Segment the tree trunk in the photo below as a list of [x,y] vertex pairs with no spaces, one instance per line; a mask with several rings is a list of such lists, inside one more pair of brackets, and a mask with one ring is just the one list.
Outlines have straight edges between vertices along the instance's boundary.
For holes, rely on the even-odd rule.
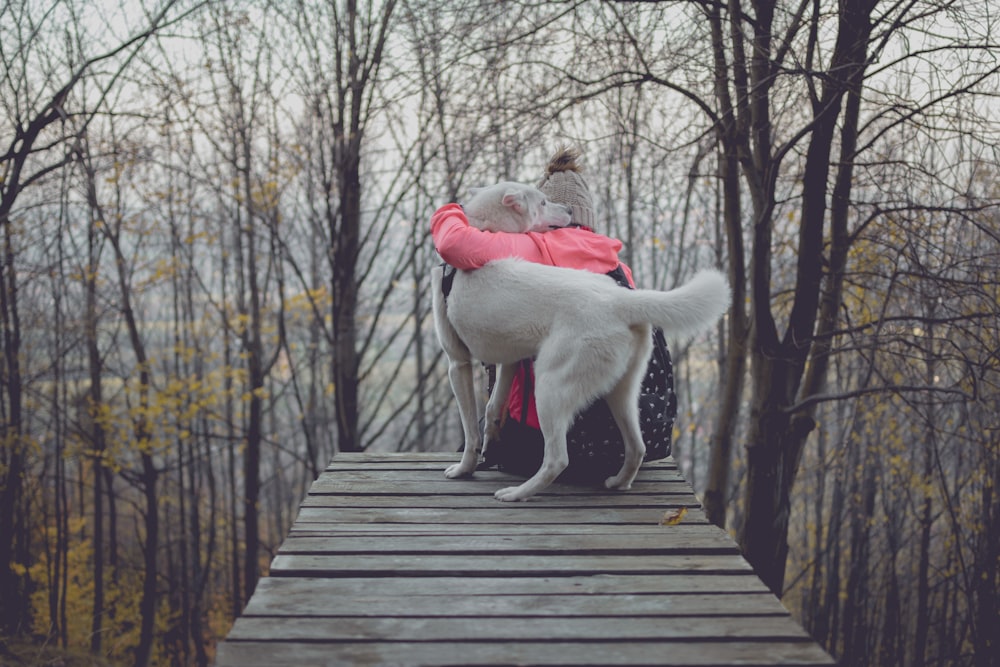
[[842,657],[846,664],[865,664],[868,654],[870,620],[868,616],[870,611],[869,598],[870,583],[869,568],[871,543],[870,526],[874,511],[876,493],[875,476],[876,466],[873,456],[866,452],[861,481],[851,523],[850,554],[845,608],[842,621],[844,629],[844,651]]
[[159,542],[159,522],[157,488],[158,471],[154,464],[153,457],[148,453],[142,453],[142,480],[145,503],[144,527],[146,532],[143,544],[143,580],[140,607],[141,620],[139,641],[136,651],[135,667],[144,667],[149,664],[155,639],[155,623],[158,604],[157,585],[157,566]]
[[[801,622],[809,631],[825,622],[818,620],[827,613],[819,602],[822,598],[824,569],[823,564],[826,559],[826,546],[823,539],[824,514],[827,470],[825,464],[826,458],[827,432],[821,430],[817,435],[817,449],[816,456],[819,463],[813,479],[814,488],[812,498],[812,525],[806,524],[805,540],[808,545],[809,538],[813,541],[812,556],[811,579],[807,593],[803,593],[802,615]],[[813,633],[815,639],[817,634]]]
[[[236,414],[233,395],[235,382],[232,373],[226,373],[223,382],[223,410],[225,430],[226,454],[226,490],[229,512],[226,523],[229,539],[228,544],[229,554],[230,610],[232,617],[239,617],[243,607],[240,537],[239,503],[237,489],[237,453],[239,446],[237,441]],[[222,326],[223,366],[228,369],[234,368],[233,330],[228,317],[222,317]],[[229,292],[230,252],[222,252],[220,259],[220,290],[222,303],[229,303],[230,296]],[[226,229],[220,223],[219,236],[221,240],[226,238]]]
[[119,285],[122,293],[124,317],[139,373],[138,392],[138,412],[133,419],[133,437],[135,445],[140,453],[142,468],[140,479],[145,500],[143,554],[144,560],[142,594],[140,605],[140,637],[136,652],[136,667],[144,667],[149,664],[155,637],[155,620],[158,603],[157,596],[157,562],[159,543],[159,522],[157,484],[159,472],[155,465],[152,450],[153,446],[152,433],[148,423],[149,397],[151,382],[148,359],[131,304],[126,276],[126,261],[116,238],[113,242],[119,273]]
[[[981,499],[984,525],[978,539],[975,574],[978,585],[974,598],[974,622],[973,643],[975,655],[974,664],[978,667],[995,667],[1000,664],[999,643],[995,630],[998,613],[998,591],[1000,587],[1000,497],[994,484],[982,483],[981,488]],[[1000,480],[1000,459],[995,448],[985,454],[987,461],[985,479]]]
[[738,540],[744,554],[762,580],[777,597],[782,595],[788,545],[787,536],[790,511],[790,494],[799,455],[806,436],[815,424],[809,419],[793,419],[783,412],[782,406],[790,404],[791,400],[787,393],[793,371],[788,362],[754,355],[753,392],[755,397],[752,403],[750,428],[748,433],[746,493],[745,504],[747,514]]
[[[797,401],[809,398],[822,383],[823,373],[815,373],[799,395],[807,363],[826,364],[826,343],[819,343],[813,333],[821,313],[821,286],[823,276],[827,185],[834,134],[845,92],[859,92],[864,74],[870,30],[870,13],[875,0],[845,0],[840,6],[838,37],[822,94],[814,106],[814,117],[803,177],[801,217],[794,298],[785,334],[779,339],[770,307],[770,216],[758,216],[753,265],[755,327],[752,348],[753,397],[749,437],[745,521],[739,540],[745,556],[775,595],[781,595],[784,576],[791,491],[805,441],[814,426],[813,408],[795,410]],[[828,280],[828,293],[838,297],[842,275],[831,275]],[[836,193],[846,202],[849,191],[849,179],[843,191]],[[847,149],[853,159],[853,143]],[[856,133],[856,124],[847,131]]]
[[822,612],[817,623],[811,630],[812,635],[832,654],[836,654],[840,604],[840,574],[842,550],[840,536],[845,498],[843,474],[836,476],[829,513],[829,529],[825,547],[826,552],[825,565],[826,570],[825,585],[825,592],[821,606]]
[[137,405],[131,412],[133,445],[140,455],[142,471],[138,477],[145,499],[143,553],[144,560],[142,594],[140,602],[140,636],[136,651],[136,667],[145,667],[149,662],[155,637],[155,619],[157,608],[157,560],[159,544],[159,507],[156,487],[159,473],[153,457],[154,444],[152,428],[149,423],[151,376],[150,364],[132,303],[132,290],[129,281],[129,263],[121,245],[121,227],[112,228],[97,195],[96,186],[96,171],[91,161],[89,150],[84,140],[83,147],[77,154],[87,177],[87,199],[93,221],[103,221],[101,228],[114,254],[121,312],[131,349],[135,357],[135,372],[138,376],[137,393]]
[[[260,479],[261,451],[264,440],[263,397],[268,364],[265,359],[262,331],[264,325],[261,308],[262,297],[258,269],[257,225],[261,223],[262,213],[254,203],[254,194],[249,166],[253,158],[250,128],[243,123],[238,129],[237,149],[242,159],[233,161],[234,165],[243,164],[238,170],[246,207],[246,218],[238,227],[237,239],[246,234],[246,249],[240,253],[247,265],[240,269],[245,275],[244,288],[249,290],[249,307],[248,320],[243,332],[243,347],[248,356],[247,361],[249,400],[249,409],[244,457],[244,576],[243,587],[247,600],[252,595],[259,577],[260,521],[259,517],[261,484]],[[242,119],[242,100],[237,101]]]
[[246,447],[244,453],[244,551],[244,570],[243,589],[248,600],[252,594],[259,577],[259,548],[260,540],[259,525],[260,469],[261,445],[263,441],[263,410],[261,393],[263,386],[263,372],[261,366],[259,320],[255,320],[254,342],[250,349],[249,369],[250,395],[249,416],[246,435]]
[[103,635],[104,597],[104,553],[105,541],[104,530],[103,489],[105,436],[100,411],[103,404],[102,372],[103,368],[98,342],[97,319],[97,243],[95,224],[90,224],[88,231],[91,254],[87,269],[86,286],[86,341],[90,382],[89,397],[83,408],[88,417],[85,421],[89,426],[92,451],[93,479],[93,554],[94,582],[90,650],[95,655],[100,655]]
[[[704,505],[709,521],[724,529],[726,525],[727,504],[733,444],[743,392],[749,330],[746,308],[746,274],[739,166],[740,127],[730,91],[720,6],[712,3],[707,9],[711,29],[716,101],[721,112],[716,128],[719,154],[718,161],[723,198],[723,217],[728,255],[728,275],[733,302],[727,320],[724,371],[721,375],[722,395],[718,421],[710,441],[708,480],[704,494]],[[742,85],[744,66],[740,37],[734,34],[734,78],[740,91],[746,87]]]
[[[937,412],[935,406],[929,405],[923,445],[923,468],[922,472],[923,494],[921,513],[919,520],[918,563],[916,580],[917,594],[917,601],[914,613],[916,617],[916,628],[914,634],[913,656],[912,665],[924,665],[930,624],[930,611],[929,607],[930,589],[929,575],[930,571],[931,536],[933,520],[933,493],[932,495],[934,453],[936,448]],[[933,350],[928,350],[925,359],[927,385],[932,386],[936,371]],[[928,324],[927,340],[934,341],[933,324]],[[934,306],[931,302],[932,316]]]
[[336,7],[333,12],[337,33],[334,39],[335,79],[332,83],[336,90],[335,108],[330,109],[332,138],[331,148],[333,173],[328,183],[336,183],[340,209],[327,212],[331,270],[332,374],[337,426],[337,448],[341,451],[360,451],[364,445],[361,441],[359,410],[359,376],[360,362],[356,330],[359,278],[357,272],[361,242],[361,150],[372,96],[396,1],[388,0],[376,10],[366,8],[359,14],[357,0],[346,0],[343,7]]
[[750,329],[745,306],[746,296],[746,282],[737,158],[734,145],[728,141],[723,144],[723,153],[720,157],[720,167],[722,172],[724,217],[729,259],[728,272],[732,303],[726,323],[726,337],[724,371],[721,376],[722,392],[718,421],[711,437],[708,480],[704,495],[704,507],[710,522],[725,529],[729,490],[729,477],[733,446],[743,393],[749,334]]
[[358,292],[356,272],[360,241],[360,154],[354,148],[353,143],[344,139],[341,151],[347,154],[340,168],[340,211],[338,223],[329,232],[334,245],[332,252],[332,312],[333,342],[332,375],[334,384],[337,430],[337,447],[339,451],[361,451],[362,447],[359,437],[358,372],[359,366],[356,327]]
[[21,337],[18,301],[17,273],[14,268],[15,255],[10,221],[5,211],[0,217],[4,238],[3,256],[0,260],[0,315],[3,331],[3,371],[0,375],[4,381],[0,388],[0,398],[5,399],[0,408],[3,425],[0,429],[0,463],[2,491],[0,491],[0,588],[3,592],[4,603],[0,612],[0,628],[6,635],[15,635],[30,628],[29,583],[27,576],[18,573],[14,568],[15,564],[30,565],[20,557],[26,536],[20,529],[23,506],[23,476],[25,472],[25,454],[23,444],[21,354]]

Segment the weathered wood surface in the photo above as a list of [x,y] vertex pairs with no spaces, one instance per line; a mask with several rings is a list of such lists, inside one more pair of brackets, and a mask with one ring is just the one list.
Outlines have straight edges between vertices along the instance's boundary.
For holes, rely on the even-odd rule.
[[[753,573],[728,535],[707,522],[698,502],[671,460],[646,465],[632,491],[623,493],[559,483],[528,503],[502,504],[492,498],[493,491],[518,480],[499,472],[480,472],[470,480],[445,480],[442,470],[457,454],[340,454],[313,485],[285,542],[216,656],[219,667],[273,665],[833,665],[833,660],[811,639]],[[666,522],[683,512],[678,524]]]

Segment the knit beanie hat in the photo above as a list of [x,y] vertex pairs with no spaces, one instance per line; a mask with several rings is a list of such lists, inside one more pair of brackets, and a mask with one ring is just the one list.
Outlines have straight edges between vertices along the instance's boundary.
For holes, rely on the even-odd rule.
[[537,186],[551,201],[572,207],[573,223],[593,228],[594,224],[593,200],[586,183],[580,173],[580,168],[577,162],[580,157],[580,152],[574,149],[564,147],[557,151],[550,160],[545,174]]

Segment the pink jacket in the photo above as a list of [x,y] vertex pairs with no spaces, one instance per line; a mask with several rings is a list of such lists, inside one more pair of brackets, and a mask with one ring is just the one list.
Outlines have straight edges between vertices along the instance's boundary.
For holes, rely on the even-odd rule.
[[[622,247],[622,241],[598,234],[585,227],[569,227],[541,233],[531,232],[520,234],[484,231],[471,226],[459,204],[448,204],[436,210],[431,219],[431,231],[434,244],[442,260],[459,269],[474,270],[493,260],[511,257],[518,257],[537,263],[585,270],[597,273],[606,273],[621,265],[630,284],[635,287],[630,269],[618,261],[618,254]],[[522,413],[523,375],[525,366],[521,366],[514,380],[507,406],[511,417],[520,420]],[[533,399],[528,407],[527,423],[537,429],[539,425]]]
[[[595,233],[587,227],[569,227],[541,233],[531,232],[520,234],[483,231],[471,226],[459,204],[448,204],[436,210],[431,219],[431,232],[436,249],[444,261],[458,269],[469,270],[479,268],[492,260],[510,257],[519,257],[537,263],[586,270],[599,273],[607,273],[619,266],[618,253],[622,247],[621,241]],[[630,282],[632,275],[626,269]]]

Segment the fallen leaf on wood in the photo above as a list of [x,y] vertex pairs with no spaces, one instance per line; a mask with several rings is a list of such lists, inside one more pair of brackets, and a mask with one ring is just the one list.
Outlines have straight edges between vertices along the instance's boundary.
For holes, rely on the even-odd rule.
[[678,525],[687,513],[687,507],[682,507],[671,512],[665,512],[663,517],[660,522],[660,525],[669,526]]

